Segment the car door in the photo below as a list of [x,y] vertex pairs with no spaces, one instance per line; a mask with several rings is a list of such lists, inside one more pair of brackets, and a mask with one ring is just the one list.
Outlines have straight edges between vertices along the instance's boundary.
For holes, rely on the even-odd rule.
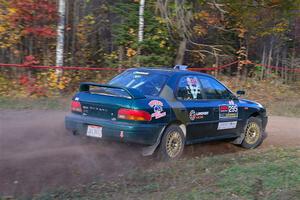
[[241,105],[239,101],[225,86],[215,79],[211,77],[205,76],[200,76],[199,78],[203,89],[203,93],[207,101],[209,101],[211,106],[213,107],[213,115],[211,136],[216,137],[228,137],[233,136],[233,137],[238,135],[242,125],[241,121],[242,119]]
[[181,111],[180,109],[181,115],[185,116],[187,128],[187,143],[192,143],[192,141],[207,137],[210,133],[212,129],[212,121],[214,116],[213,109],[210,105],[209,101],[205,100],[203,92],[200,81],[196,75],[185,75],[179,79],[177,87],[177,91],[175,95],[178,101],[183,105]]

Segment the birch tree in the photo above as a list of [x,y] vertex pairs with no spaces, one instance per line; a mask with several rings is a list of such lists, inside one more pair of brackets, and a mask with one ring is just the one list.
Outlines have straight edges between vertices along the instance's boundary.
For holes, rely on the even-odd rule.
[[[141,44],[139,43],[143,42],[144,32],[144,12],[145,0],[140,0],[139,11],[139,20],[138,37],[138,43]],[[141,48],[139,45],[138,50],[138,65],[140,65],[140,61],[139,57],[141,53]]]
[[[59,18],[57,29],[57,37],[56,54],[56,66],[63,66],[63,62],[64,44],[64,36],[65,18],[65,0],[59,0],[58,10]],[[61,73],[61,70],[59,70],[55,71],[59,74]]]
[[140,0],[139,13],[139,22],[138,37],[138,42],[142,42],[143,41],[144,27],[144,12],[145,0]]

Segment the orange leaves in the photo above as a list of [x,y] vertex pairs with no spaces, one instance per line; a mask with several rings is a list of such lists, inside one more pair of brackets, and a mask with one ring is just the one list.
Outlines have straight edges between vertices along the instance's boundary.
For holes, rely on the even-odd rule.
[[37,76],[29,76],[26,74],[19,76],[17,85],[22,86],[15,89],[23,91],[23,93],[31,96],[35,96],[39,97],[44,96],[55,96],[55,95],[59,90],[61,91],[65,89],[70,84],[71,78],[67,76],[63,76],[59,77],[58,74],[57,75],[55,71],[50,71],[46,72],[40,72],[35,75]]
[[42,37],[49,38],[56,36],[56,32],[53,28],[49,27],[45,27],[47,26],[43,27],[31,27],[25,28],[23,32],[21,32],[25,34],[23,35],[34,34],[38,35]]
[[5,33],[6,29],[4,26],[0,25],[0,34],[1,34]]
[[22,85],[27,85],[29,83],[29,79],[28,75],[21,75],[19,78],[19,84]]
[[57,89],[61,90],[65,89],[67,85],[68,85],[71,80],[69,77],[63,76],[59,77],[57,73],[54,71],[50,71],[49,73],[48,71],[47,86],[50,90],[57,90]]
[[31,55],[28,56],[27,57],[26,55],[25,60],[23,64],[28,65],[32,65],[37,64],[40,62],[38,61],[37,61],[35,57]]
[[13,0],[9,5],[8,11],[9,9],[11,14],[10,23],[16,25],[19,30],[20,28],[20,34],[25,35],[32,34],[41,37],[55,37],[55,28],[51,24],[56,22],[57,17],[56,6],[56,2],[52,0],[48,1],[44,0],[39,0],[35,1],[31,0]]
[[212,14],[207,11],[201,11],[194,14],[195,25],[193,26],[193,30],[195,34],[201,37],[205,36],[208,32],[208,28],[209,26],[218,24],[220,21],[220,20],[217,15],[216,17],[215,14]]
[[207,33],[207,29],[200,25],[197,25],[193,27],[193,30],[197,35],[202,36],[206,35]]
[[47,96],[47,90],[41,85],[37,79],[37,78],[30,77],[27,75],[21,75],[19,78],[19,85],[23,88],[18,88],[19,90],[21,89],[21,92],[25,93],[25,95],[41,97],[43,96]]
[[134,29],[133,28],[129,28],[129,29],[128,33],[133,36],[137,35],[136,34]]
[[126,55],[128,56],[126,57],[132,57],[136,55],[137,53],[134,49],[130,48],[128,48],[127,51]]
[[239,61],[240,65],[244,65],[251,64],[253,63],[251,61],[246,59],[247,60],[243,60]]
[[194,14],[194,18],[198,20],[199,19],[208,18],[209,17],[209,13],[206,11],[202,11]]
[[219,18],[213,14],[212,14],[207,11],[201,11],[199,12],[194,14],[194,19],[196,20],[200,20],[202,22],[206,23],[208,25],[213,25],[219,23]]
[[240,38],[244,38],[245,37],[245,33],[248,31],[244,28],[242,27],[238,27],[240,28],[237,28],[238,33],[238,37]]
[[20,36],[18,33],[18,29],[13,25],[12,20],[13,15],[15,15],[16,11],[17,10],[11,7],[10,6],[10,2],[6,0],[1,0],[0,15],[0,48],[8,48],[19,42],[20,38]]
[[54,38],[56,35],[55,27],[52,23],[56,23],[57,15],[56,8],[56,4],[55,0],[48,0],[50,1],[42,0],[1,0],[0,13],[0,48],[14,48],[16,45],[21,43],[21,37],[25,36],[32,35],[36,36],[37,42],[39,38]]

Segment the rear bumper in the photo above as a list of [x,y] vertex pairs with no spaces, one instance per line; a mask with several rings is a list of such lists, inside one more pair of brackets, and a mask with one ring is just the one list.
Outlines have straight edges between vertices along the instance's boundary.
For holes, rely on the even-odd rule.
[[[102,127],[102,139],[115,140],[113,141],[128,142],[142,144],[147,145],[151,145],[155,144],[159,136],[161,131],[163,131],[165,125],[161,124],[134,124],[123,122],[109,120],[101,119],[94,117],[84,116],[76,114],[70,113],[65,118],[65,126],[67,130],[74,132],[78,134],[86,135],[88,125],[97,125]],[[123,131],[123,135],[121,138],[121,131]]]

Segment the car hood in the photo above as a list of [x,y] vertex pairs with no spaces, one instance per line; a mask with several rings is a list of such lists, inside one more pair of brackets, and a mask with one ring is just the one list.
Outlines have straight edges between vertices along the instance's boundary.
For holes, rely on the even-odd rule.
[[263,105],[257,102],[245,99],[240,99],[241,104],[242,103],[246,103],[250,105],[256,106],[260,108],[264,108],[264,106],[261,106]]

